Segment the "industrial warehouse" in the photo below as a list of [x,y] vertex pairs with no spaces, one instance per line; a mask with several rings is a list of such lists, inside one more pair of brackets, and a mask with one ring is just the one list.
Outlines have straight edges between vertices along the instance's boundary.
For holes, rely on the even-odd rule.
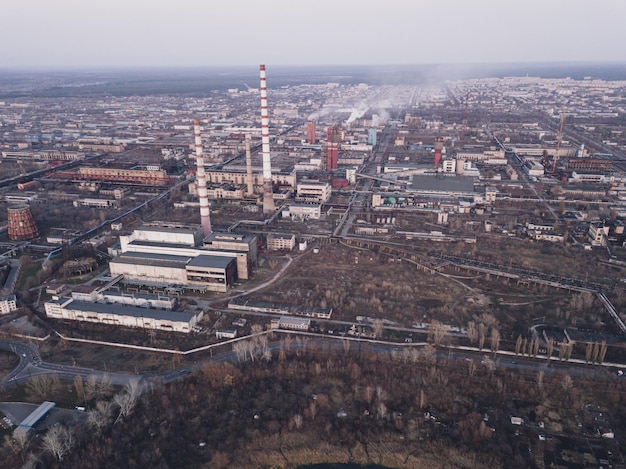
[[203,231],[201,226],[192,227],[176,225],[156,226],[144,225],[128,235],[120,236],[119,255],[109,263],[112,276],[122,275],[125,280],[140,284],[161,286],[172,285],[188,286],[195,290],[225,292],[238,279],[248,279],[257,263],[256,236],[231,233],[211,233],[203,240]]
[[70,298],[62,298],[44,303],[46,314],[49,318],[98,323],[136,328],[153,329],[167,331],[189,333],[193,328],[203,317],[203,312],[194,313],[188,312],[176,312],[134,307],[115,304],[107,304],[77,301]]

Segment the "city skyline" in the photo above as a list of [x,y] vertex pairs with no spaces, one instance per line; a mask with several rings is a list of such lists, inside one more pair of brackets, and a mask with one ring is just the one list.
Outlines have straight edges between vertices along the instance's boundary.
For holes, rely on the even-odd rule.
[[382,4],[372,1],[318,1],[305,4],[278,0],[263,2],[239,1],[213,4],[184,0],[174,3],[163,0],[126,2],[119,0],[98,3],[69,0],[21,2],[10,0],[4,9],[5,24],[0,32],[0,68],[61,68],[246,66],[261,63],[276,65],[392,65],[437,63],[458,64],[589,61],[594,62],[626,62],[626,51],[617,45],[626,42],[626,33],[619,22],[626,16],[626,3],[615,0],[601,0],[592,4],[581,0],[543,2],[532,0],[513,4],[488,0],[465,2],[454,0],[405,4],[395,0]]

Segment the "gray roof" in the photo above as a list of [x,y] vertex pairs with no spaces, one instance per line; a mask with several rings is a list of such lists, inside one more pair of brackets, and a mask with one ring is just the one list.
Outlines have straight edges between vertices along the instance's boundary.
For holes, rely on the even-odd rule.
[[53,408],[56,406],[54,402],[45,401],[40,405],[25,419],[21,422],[20,426],[25,427],[31,427],[35,425],[41,418]]
[[88,313],[91,312],[124,316],[147,318],[158,320],[183,321],[188,322],[196,316],[196,313],[186,312],[176,312],[128,306],[116,304],[108,304],[85,302],[77,301],[73,301],[64,308]]
[[474,193],[473,177],[455,176],[437,176],[415,175],[412,180],[411,189],[417,191],[440,192],[467,193]]
[[136,231],[148,231],[157,232],[178,233],[195,234],[199,228],[194,226],[195,227],[161,227],[155,226],[143,225]]
[[148,246],[161,247],[166,248],[177,249],[181,249],[200,248],[194,244],[184,243],[170,243],[159,241],[134,240],[129,243],[129,245]]
[[110,263],[145,265],[159,266],[164,267],[173,267],[184,268],[187,263],[192,259],[192,256],[181,256],[162,254],[135,252],[125,252],[110,261]]
[[206,255],[201,255],[192,259],[187,265],[191,266],[200,267],[210,268],[225,269],[233,262],[235,262],[235,257],[212,256]]
[[243,242],[248,243],[253,240],[256,236],[255,235],[235,233],[223,232],[213,232],[205,237],[204,238],[204,243],[216,241],[221,242]]

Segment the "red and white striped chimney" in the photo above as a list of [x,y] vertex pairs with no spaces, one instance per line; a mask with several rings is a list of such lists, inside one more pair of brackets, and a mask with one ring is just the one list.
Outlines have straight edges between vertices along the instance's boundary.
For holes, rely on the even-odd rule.
[[201,223],[204,236],[207,236],[212,233],[209,209],[209,204],[206,181],[201,134],[200,124],[198,119],[194,119],[195,148],[196,158],[196,177],[197,189],[200,206]]
[[263,176],[263,185],[264,189],[263,202],[263,213],[274,213],[275,209],[273,197],[270,154],[269,135],[269,122],[267,100],[267,90],[265,69],[265,65],[260,65],[260,83],[261,105],[262,146]]

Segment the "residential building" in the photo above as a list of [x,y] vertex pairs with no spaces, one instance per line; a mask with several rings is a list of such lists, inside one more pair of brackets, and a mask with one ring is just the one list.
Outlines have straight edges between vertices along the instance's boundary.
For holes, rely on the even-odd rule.
[[17,309],[16,302],[16,295],[10,295],[8,296],[4,296],[0,297],[0,315],[8,314]]
[[290,251],[294,249],[296,244],[296,238],[294,234],[278,234],[270,233],[267,237],[267,249],[271,251],[280,250],[288,250]]

